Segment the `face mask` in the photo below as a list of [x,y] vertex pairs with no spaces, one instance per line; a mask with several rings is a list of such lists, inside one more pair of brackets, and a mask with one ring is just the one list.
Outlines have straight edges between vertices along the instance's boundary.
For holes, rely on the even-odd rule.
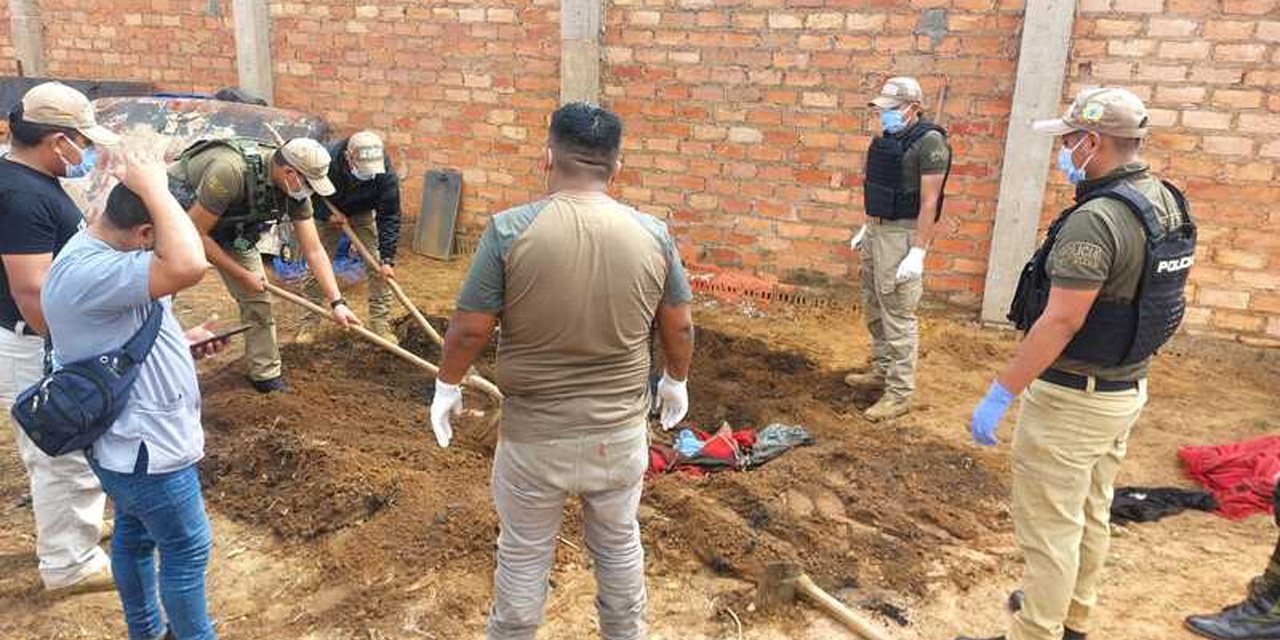
[[885,132],[892,134],[902,131],[905,127],[905,121],[902,113],[895,110],[885,110],[880,112],[880,118],[882,127]]
[[1076,167],[1072,158],[1074,152],[1084,141],[1087,137],[1087,135],[1070,148],[1064,147],[1059,148],[1058,160],[1057,164],[1059,169],[1070,183],[1074,185],[1083,182],[1086,177],[1085,168],[1093,158],[1092,154],[1081,167]]
[[363,172],[356,169],[352,169],[351,172],[355,179],[362,182],[371,180],[377,175],[372,172]]
[[296,201],[303,201],[310,197],[315,191],[306,183],[299,178],[299,179],[302,184],[298,189],[288,189],[287,192],[288,196]]
[[85,149],[80,148],[76,143],[69,138],[63,138],[76,149],[80,156],[80,162],[76,164],[69,163],[61,153],[58,154],[64,163],[66,170],[65,177],[73,179],[78,178],[82,178],[88,176],[96,164],[96,150],[92,147]]

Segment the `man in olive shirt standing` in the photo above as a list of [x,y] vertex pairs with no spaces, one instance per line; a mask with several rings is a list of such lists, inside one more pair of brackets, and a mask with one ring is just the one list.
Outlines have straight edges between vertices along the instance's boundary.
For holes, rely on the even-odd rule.
[[600,631],[605,640],[635,640],[643,636],[646,599],[643,556],[637,515],[647,454],[649,346],[655,325],[661,339],[666,370],[657,390],[665,429],[681,421],[689,405],[686,387],[693,342],[689,284],[673,242],[663,223],[611,199],[605,191],[620,167],[621,122],[606,110],[574,102],[553,113],[545,164],[551,196],[494,216],[481,240],[445,340],[444,356],[431,409],[432,426],[440,445],[447,446],[452,434],[450,416],[461,408],[460,381],[486,345],[499,318],[502,324],[496,379],[506,395],[492,477],[493,498],[500,520],[494,600],[488,623],[488,640],[533,640],[541,622],[565,499],[574,494],[582,499],[586,542],[595,564]]
[[260,233],[272,224],[289,219],[304,258],[330,304],[335,319],[344,326],[360,323],[339,292],[329,257],[320,241],[312,215],[311,194],[331,195],[335,189],[326,174],[331,158],[322,144],[308,138],[294,138],[278,149],[244,137],[203,141],[185,150],[169,168],[171,190],[192,218],[203,239],[206,254],[239,305],[241,321],[253,326],[246,334],[245,347],[249,379],[259,393],[286,391],[270,297],[265,288],[265,271],[256,244]]
[[1148,116],[1142,101],[1124,88],[1082,90],[1063,118],[1035,123],[1037,132],[1061,137],[1057,166],[1077,188],[1076,203],[1056,220],[1020,280],[1010,319],[1026,334],[1015,356],[974,411],[971,427],[975,442],[994,446],[999,422],[1017,393],[1023,397],[1012,446],[1013,466],[1012,511],[1016,534],[1026,562],[1022,591],[1010,600],[1019,604],[1007,636],[1011,640],[1080,640],[1090,629],[1110,540],[1109,520],[1114,481],[1126,452],[1127,439],[1147,399],[1146,375],[1149,357],[1175,332],[1185,307],[1183,293],[1195,250],[1195,230],[1181,193],[1154,177],[1138,155],[1140,142],[1148,133]]
[[924,259],[942,210],[943,194],[952,158],[944,130],[923,118],[923,93],[916,79],[906,77],[889,78],[878,96],[869,103],[879,114],[883,134],[872,141],[865,167],[864,202],[866,222],[851,242],[851,248],[862,252],[861,278],[863,314],[872,341],[871,371],[849,374],[844,380],[849,386],[883,389],[883,395],[864,415],[873,422],[906,414],[915,385],[914,373],[918,343],[918,325],[915,313],[923,292]]

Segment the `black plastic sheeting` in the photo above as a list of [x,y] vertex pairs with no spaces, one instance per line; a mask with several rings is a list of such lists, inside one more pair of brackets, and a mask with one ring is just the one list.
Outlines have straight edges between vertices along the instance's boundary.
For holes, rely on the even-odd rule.
[[153,94],[154,86],[149,83],[110,81],[97,81],[51,78],[0,76],[0,111],[6,118],[13,107],[19,103],[23,95],[32,87],[50,81],[57,81],[75,88],[83,93],[91,100],[104,97],[147,96]]

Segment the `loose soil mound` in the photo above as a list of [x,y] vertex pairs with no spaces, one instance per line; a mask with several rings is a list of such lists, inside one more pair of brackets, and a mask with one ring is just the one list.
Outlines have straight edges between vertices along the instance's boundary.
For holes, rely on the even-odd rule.
[[[314,345],[286,347],[284,355],[292,392],[281,396],[257,396],[232,368],[209,378],[204,398],[209,459],[203,464],[209,497],[223,514],[270,527],[284,540],[314,554],[326,571],[325,586],[351,588],[324,617],[330,624],[352,628],[394,615],[412,602],[421,609],[424,597],[438,637],[459,637],[468,630],[459,611],[478,612],[487,601],[497,523],[488,499],[489,448],[477,439],[486,429],[486,417],[466,416],[455,425],[455,446],[438,449],[426,420],[431,381],[422,372],[363,343],[337,338]],[[690,425],[712,430],[724,420],[738,430],[779,422],[805,425],[819,443],[791,452],[756,471],[696,479],[677,474],[659,478],[648,486],[641,519],[652,572],[687,571],[698,561],[723,574],[752,578],[769,560],[796,560],[821,584],[833,589],[856,586],[920,595],[944,576],[961,583],[992,568],[980,557],[957,551],[1008,517],[998,506],[1003,485],[964,453],[900,425],[872,426],[857,415],[854,405],[866,403],[843,387],[839,372],[825,371],[803,356],[771,350],[761,341],[702,331],[692,376]],[[436,362],[439,352],[411,324],[399,324],[404,345]],[[580,524],[576,507],[566,517],[565,538],[577,540]],[[494,413],[485,397],[468,393],[466,407]]]

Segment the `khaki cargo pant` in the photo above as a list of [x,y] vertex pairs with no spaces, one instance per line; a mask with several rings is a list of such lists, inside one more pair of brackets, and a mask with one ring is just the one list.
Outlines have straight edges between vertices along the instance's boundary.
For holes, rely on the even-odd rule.
[[1114,493],[1114,482],[1126,453],[1127,439],[1148,398],[1145,379],[1138,388],[1120,392],[1087,392],[1036,380],[1022,395],[1021,409],[1012,445],[1014,526],[1025,561],[1023,584],[1026,604],[1013,618],[1010,640],[1061,640],[1064,626],[1086,634],[1091,628],[1091,616],[1098,599],[1098,588],[1110,543],[1110,508]]
[[0,328],[0,429],[12,423],[13,442],[28,475],[35,527],[35,543],[40,577],[45,587],[51,589],[71,586],[92,574],[109,568],[109,557],[99,546],[104,520],[106,497],[96,476],[82,453],[72,453],[55,457],[48,456],[31,441],[21,427],[10,419],[10,408],[18,395],[39,381],[43,373],[43,339]]
[[501,523],[494,580],[494,599],[487,625],[487,640],[533,640],[544,617],[549,575],[553,564],[566,498],[572,495],[581,497],[586,545],[593,561],[597,587],[596,603],[601,635],[605,640],[637,640],[645,635],[644,613],[647,599],[644,580],[644,554],[637,517],[644,473],[648,465],[647,432],[642,426],[604,435],[570,437],[533,443],[499,439],[492,471],[492,494]]
[[[270,293],[246,290],[238,281],[219,269],[219,273],[229,292],[238,304],[241,322],[253,326],[245,334],[245,355],[250,379],[256,381],[270,380],[283,374]],[[220,244],[221,248],[225,251],[242,267],[258,275],[266,275],[260,254],[256,247],[251,246],[244,250],[237,249],[229,244]]]
[[[376,273],[377,265],[366,265],[368,288],[369,318],[374,325],[389,322],[392,293],[386,282]],[[378,240],[378,233],[374,212],[371,211],[348,216],[348,221],[357,237],[377,260],[381,261]],[[342,228],[327,221],[316,220],[316,225],[320,239],[331,259],[336,255],[339,242],[344,235]],[[308,269],[305,276],[303,290],[308,297],[322,306],[327,306],[327,302],[315,278]],[[356,253],[356,249],[352,247],[350,251]]]
[[897,268],[908,252],[915,237],[915,221],[872,222],[868,225],[861,249],[861,283],[864,320],[872,341],[872,371],[885,379],[885,397],[901,400],[907,400],[915,389],[915,369],[918,346],[918,325],[916,313],[923,291],[922,278],[899,283],[896,279]]

